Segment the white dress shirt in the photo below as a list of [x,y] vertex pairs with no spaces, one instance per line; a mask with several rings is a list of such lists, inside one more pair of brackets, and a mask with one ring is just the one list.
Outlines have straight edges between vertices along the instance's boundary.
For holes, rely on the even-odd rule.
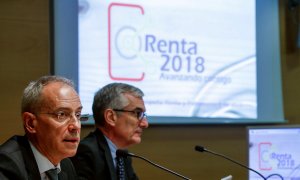
[[38,166],[39,171],[41,175],[41,180],[49,180],[48,177],[45,172],[51,169],[57,168],[58,174],[61,170],[60,163],[56,166],[55,166],[43,155],[35,148],[33,144],[29,141],[30,145],[34,155],[36,161]]

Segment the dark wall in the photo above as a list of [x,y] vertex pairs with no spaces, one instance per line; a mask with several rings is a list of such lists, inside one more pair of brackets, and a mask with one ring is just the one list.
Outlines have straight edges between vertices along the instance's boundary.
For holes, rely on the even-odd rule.
[[[23,134],[23,129],[20,114],[20,99],[23,90],[29,81],[50,73],[49,42],[49,4],[48,0],[0,0],[0,82],[1,86],[0,93],[0,113],[1,117],[0,136],[0,144],[14,134]],[[178,125],[176,126],[152,126],[144,132],[143,141],[140,145],[133,146],[130,150],[135,153],[146,157],[157,163],[176,171],[193,179],[219,179],[230,174],[236,179],[247,179],[247,171],[244,169],[232,163],[209,154],[195,152],[194,147],[197,143],[210,148],[212,150],[225,154],[242,163],[247,164],[247,150],[245,125],[192,125],[186,126]],[[300,14],[299,10],[290,11],[285,4],[288,1],[280,0],[281,34],[282,81],[283,87],[285,118],[292,124],[300,123],[300,81],[300,48],[295,47],[295,40],[297,29],[295,22],[295,17],[299,24]],[[134,164],[141,179],[177,179],[171,175],[148,164],[135,158]],[[88,127],[82,127],[82,137],[94,128],[90,126]]]

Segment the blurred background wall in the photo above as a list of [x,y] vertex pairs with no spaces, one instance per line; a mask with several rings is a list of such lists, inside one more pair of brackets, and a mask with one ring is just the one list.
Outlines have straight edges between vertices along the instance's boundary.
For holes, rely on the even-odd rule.
[[[50,47],[49,43],[50,39],[49,24],[49,4],[48,0],[0,0],[0,113],[1,117],[0,134],[0,143],[3,143],[6,139],[15,134],[24,134],[20,113],[20,101],[23,90],[29,81],[50,73]],[[155,126],[153,125],[144,132],[142,143],[131,148],[131,152],[147,157],[155,162],[180,173],[193,179],[217,180],[230,174],[236,179],[247,179],[248,171],[224,159],[207,154],[199,153],[194,151],[194,146],[198,144],[220,153],[225,154],[234,159],[244,164],[247,164],[247,158],[246,125],[173,125]],[[300,124],[300,48],[296,46],[297,30],[298,28],[295,19],[299,24],[300,14],[300,10],[290,10],[287,5],[287,0],[280,0],[280,23],[282,82],[285,118],[289,121],[289,124]],[[141,180],[156,179],[179,179],[138,159],[132,161]],[[93,130],[93,126],[82,126],[82,137],[86,136],[89,132]]]

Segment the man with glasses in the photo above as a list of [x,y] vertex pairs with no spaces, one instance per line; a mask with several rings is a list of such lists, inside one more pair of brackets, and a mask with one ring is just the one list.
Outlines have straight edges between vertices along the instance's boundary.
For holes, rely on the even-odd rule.
[[30,83],[25,89],[23,93],[22,102],[21,113],[25,132],[25,136],[14,136],[0,146],[0,179],[3,180],[7,179],[12,180],[71,180],[77,179],[76,172],[71,161],[67,158],[75,155],[80,139],[81,121],[80,123],[82,106],[78,95],[74,88],[73,83],[68,79],[56,76],[44,76]]
[[[112,180],[121,179],[117,174],[116,149],[124,149],[131,145],[140,143],[143,130],[148,127],[148,123],[145,112],[146,111],[143,99],[144,94],[141,90],[128,84],[120,83],[112,83],[105,86],[95,94],[92,109],[95,122],[96,130],[90,134],[81,141],[76,155],[71,158],[76,169],[79,179],[83,179],[94,180],[99,179]],[[132,167],[131,158],[127,157],[124,162],[124,169],[125,173],[122,179],[128,179],[133,180],[138,179]]]

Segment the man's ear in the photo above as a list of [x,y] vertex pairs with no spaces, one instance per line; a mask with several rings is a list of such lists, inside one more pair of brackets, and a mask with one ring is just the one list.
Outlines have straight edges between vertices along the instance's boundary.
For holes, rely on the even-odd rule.
[[36,129],[35,129],[37,124],[37,120],[35,115],[29,112],[24,112],[22,115],[24,126],[25,129],[30,133],[36,133]]
[[117,120],[117,116],[115,112],[111,109],[107,109],[104,111],[104,115],[106,123],[111,126],[115,126]]

